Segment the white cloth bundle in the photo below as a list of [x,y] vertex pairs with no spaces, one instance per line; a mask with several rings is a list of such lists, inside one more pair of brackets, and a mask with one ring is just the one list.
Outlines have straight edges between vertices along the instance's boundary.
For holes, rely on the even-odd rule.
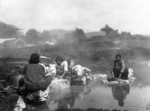
[[90,72],[92,71],[88,68],[84,67],[80,65],[77,65],[72,68],[74,70],[74,72],[75,70],[78,76],[82,76],[86,73],[87,72],[85,71]]
[[56,64],[49,64],[49,66],[46,66],[42,63],[38,63],[43,66],[45,70],[46,76],[51,75],[56,75]]
[[68,80],[66,79],[60,79],[62,78],[58,79],[60,78],[57,78],[53,79],[50,85],[51,89],[54,90],[64,90],[70,88],[70,84]]
[[24,108],[26,108],[26,105],[24,101],[20,95],[19,98],[17,102],[13,111],[23,111]]
[[93,80],[100,79],[104,79],[102,80],[107,79],[107,74],[95,74],[91,75],[91,76]]
[[105,79],[101,81],[105,84],[113,85],[114,84],[130,84],[134,82],[136,78],[134,77],[133,76],[133,69],[129,68],[128,70],[129,74],[128,75],[128,79],[127,80],[119,79],[115,80],[117,81],[108,81],[106,76],[106,79]]
[[56,74],[56,64],[49,64],[49,67],[45,67],[47,75],[51,75],[55,76]]

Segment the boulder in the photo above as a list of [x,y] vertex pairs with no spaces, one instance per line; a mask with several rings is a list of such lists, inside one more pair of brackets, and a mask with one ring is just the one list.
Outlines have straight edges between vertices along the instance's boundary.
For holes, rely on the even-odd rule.
[[65,90],[70,88],[70,82],[66,79],[58,78],[54,78],[56,79],[53,79],[50,85],[51,90],[59,90],[57,91],[61,90]]

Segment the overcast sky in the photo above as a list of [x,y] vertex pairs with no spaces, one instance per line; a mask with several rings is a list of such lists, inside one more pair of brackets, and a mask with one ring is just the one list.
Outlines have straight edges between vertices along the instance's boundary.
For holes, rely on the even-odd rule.
[[77,27],[84,29],[86,31],[97,31],[106,24],[108,24],[112,27],[121,31],[129,31],[132,33],[145,34],[150,35],[150,0],[0,0],[0,21],[2,21],[6,23],[16,25],[16,26],[21,28],[27,30],[30,28],[36,28],[37,30],[52,29],[67,29],[71,30]]

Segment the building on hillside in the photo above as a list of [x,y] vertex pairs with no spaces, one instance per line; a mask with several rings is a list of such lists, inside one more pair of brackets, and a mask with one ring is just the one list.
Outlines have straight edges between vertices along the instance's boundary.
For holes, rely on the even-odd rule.
[[26,46],[26,42],[21,39],[11,39],[13,40],[8,40],[3,43],[2,44],[3,48],[21,48]]
[[17,39],[14,43],[14,44],[16,47],[17,48],[25,47],[26,46],[26,42],[21,39]]

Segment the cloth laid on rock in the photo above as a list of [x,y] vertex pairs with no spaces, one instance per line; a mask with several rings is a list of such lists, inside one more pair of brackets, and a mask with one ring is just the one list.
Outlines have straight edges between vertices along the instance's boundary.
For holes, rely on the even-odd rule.
[[128,70],[129,74],[128,75],[128,79],[122,79],[111,77],[113,78],[107,78],[102,80],[103,83],[106,84],[111,84],[109,85],[114,84],[129,84],[134,82],[136,78],[134,77],[133,76],[133,71],[130,67]]
[[133,76],[133,71],[134,73],[133,69],[129,68],[128,71],[128,78],[132,78]]
[[84,67],[80,65],[77,65],[73,67],[72,70],[74,70],[77,74],[79,76],[83,76],[86,72],[90,72],[92,71],[88,68]]
[[44,67],[46,76],[50,75],[54,75],[55,77],[56,73],[56,64],[50,64],[47,66],[43,65],[45,64],[40,63],[38,63]]
[[46,68],[47,72],[46,76],[51,75],[55,76],[56,74],[56,64],[49,64],[48,68],[47,66]]
[[51,89],[54,90],[59,90],[57,91],[61,90],[64,90],[70,88],[70,84],[68,80],[66,79],[58,78],[54,78],[56,79],[53,79],[50,85]]
[[80,65],[75,65],[77,66],[72,67],[72,71],[71,84],[75,84],[73,85],[77,84],[76,85],[79,83],[80,84],[86,84],[86,81],[87,79],[92,80],[91,76],[90,78],[90,74],[91,70],[88,68],[84,67]]
[[111,85],[116,84],[129,84],[133,83],[136,78],[135,77],[131,77],[133,78],[130,78],[127,80],[122,79],[112,78],[102,80],[102,83]]
[[93,79],[91,80],[102,79],[106,79],[107,77],[107,75],[105,74],[94,74],[89,76]]

